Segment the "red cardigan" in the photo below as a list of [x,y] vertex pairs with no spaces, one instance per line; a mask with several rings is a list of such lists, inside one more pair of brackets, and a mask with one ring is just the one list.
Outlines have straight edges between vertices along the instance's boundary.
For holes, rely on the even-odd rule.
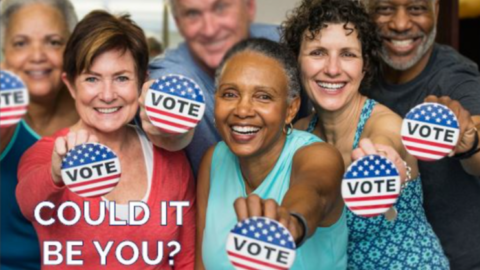
[[[146,224],[139,226],[109,226],[109,213],[107,209],[103,223],[97,226],[92,226],[86,223],[83,215],[84,201],[88,200],[90,204],[90,215],[94,221],[99,215],[99,203],[102,198],[87,199],[74,194],[64,187],[56,187],[51,176],[51,158],[56,137],[68,134],[68,129],[64,129],[53,136],[44,138],[38,142],[25,153],[20,162],[18,173],[19,182],[16,193],[20,208],[24,216],[32,222],[39,238],[43,255],[43,241],[59,241],[62,245],[63,263],[57,266],[43,266],[42,269],[65,269],[67,265],[65,255],[66,241],[83,241],[83,246],[74,248],[83,254],[72,257],[77,260],[83,259],[83,269],[193,269],[194,265],[195,229],[195,190],[194,181],[190,166],[183,151],[175,152],[170,152],[154,147],[153,174],[150,193],[147,203],[150,209],[150,218]],[[67,226],[58,221],[56,211],[60,204],[67,201],[75,202],[82,210],[82,216],[79,222],[73,226]],[[176,212],[174,208],[168,208],[168,226],[160,226],[161,208],[161,201],[189,201],[191,206],[183,208],[183,226],[176,226]],[[129,266],[122,265],[116,258],[116,248],[122,241],[131,241],[139,248],[139,257],[137,261]],[[50,201],[57,207],[52,211],[42,211],[42,217],[46,220],[52,216],[55,220],[55,224],[48,226],[43,226],[36,221],[34,215],[34,209],[41,201]],[[151,260],[155,260],[157,256],[157,241],[163,241],[164,254],[163,259],[159,265],[151,266],[144,262],[142,256],[142,241],[148,241],[148,255]],[[104,250],[108,241],[115,241],[107,257],[107,265],[102,267],[100,263],[100,257],[92,241],[98,241]],[[166,247],[169,241],[178,241],[181,245],[181,250],[174,258],[174,266],[169,265],[168,254],[174,247]],[[123,258],[129,260],[133,255],[133,251],[129,246],[123,249]],[[69,206],[64,213],[66,220],[72,220],[74,211]]]

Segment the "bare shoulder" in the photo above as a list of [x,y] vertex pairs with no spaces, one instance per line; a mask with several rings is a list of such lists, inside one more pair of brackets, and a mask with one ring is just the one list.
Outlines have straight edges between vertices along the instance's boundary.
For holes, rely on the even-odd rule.
[[313,113],[308,116],[300,119],[295,122],[294,127],[295,129],[300,130],[307,130],[309,124],[314,115],[314,113]]
[[197,194],[202,190],[208,194],[208,192],[210,184],[210,171],[213,155],[216,145],[216,144],[208,148],[208,149],[203,156],[200,163],[197,179]]
[[397,114],[385,106],[381,104],[377,104],[374,109],[370,118],[367,122],[365,129],[365,133],[368,134],[376,133],[376,131],[387,130],[394,132],[400,132],[401,127],[402,123],[402,118]]
[[304,147],[298,150],[295,154],[293,160],[293,166],[294,170],[302,169],[311,170],[322,170],[326,169],[343,173],[344,165],[342,157],[339,151],[333,146],[327,143],[322,142],[318,142]]

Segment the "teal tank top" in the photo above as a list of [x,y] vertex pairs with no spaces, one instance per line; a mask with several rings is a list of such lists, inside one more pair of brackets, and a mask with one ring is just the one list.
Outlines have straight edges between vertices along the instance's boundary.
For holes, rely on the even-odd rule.
[[[202,256],[205,267],[209,270],[219,270],[234,269],[230,263],[225,248],[228,234],[238,221],[233,206],[235,199],[247,196],[244,182],[237,157],[232,153],[226,144],[222,141],[215,148],[212,159],[210,178],[210,189],[206,214],[206,223],[203,237],[202,250]],[[314,269],[345,270],[348,262],[346,257],[348,236],[345,211],[336,223],[329,227],[317,227],[315,234],[311,236],[297,252],[295,261],[292,270]],[[287,138],[281,154],[275,166],[262,183],[253,193],[264,199],[274,199],[280,204],[290,185],[290,178],[294,154],[298,149],[316,142],[322,142],[318,137],[303,131],[294,130]]]
[[1,197],[0,204],[1,208],[0,215],[1,219],[0,234],[0,269],[5,270],[33,270],[41,268],[40,253],[40,247],[37,235],[31,223],[22,215],[15,196],[15,191],[18,183],[17,176],[17,171],[20,160],[25,151],[40,139],[40,136],[33,131],[23,119],[18,124],[12,137],[9,143],[0,156],[0,185]]

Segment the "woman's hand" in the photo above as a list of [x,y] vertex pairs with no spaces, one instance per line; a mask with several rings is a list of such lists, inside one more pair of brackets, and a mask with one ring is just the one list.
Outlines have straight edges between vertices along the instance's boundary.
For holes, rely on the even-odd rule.
[[140,111],[140,116],[143,130],[148,134],[152,136],[157,136],[161,135],[166,136],[161,131],[152,124],[147,115],[145,109],[145,102],[147,93],[150,87],[154,82],[156,80],[150,80],[143,84],[141,95],[139,99]]
[[68,133],[65,137],[59,137],[55,140],[54,151],[53,149],[51,171],[53,180],[56,186],[63,186],[63,181],[61,177],[61,167],[62,161],[67,152],[72,149],[76,146],[86,143],[94,143],[98,142],[97,137],[88,133],[87,131],[83,130]]
[[239,221],[252,217],[264,217],[272,219],[277,221],[281,223],[284,227],[288,229],[292,236],[296,243],[304,233],[305,233],[303,227],[295,217],[291,215],[289,211],[285,207],[279,206],[275,200],[271,199],[263,200],[258,195],[252,194],[245,198],[241,197],[237,198],[234,203],[235,212]]
[[386,145],[378,144],[374,144],[370,139],[366,138],[359,141],[359,147],[352,152],[352,161],[358,160],[360,158],[367,155],[380,155],[385,157],[391,161],[395,166],[399,172],[402,184],[406,181],[411,179],[407,179],[407,168],[404,161],[401,157],[395,150],[393,147]]

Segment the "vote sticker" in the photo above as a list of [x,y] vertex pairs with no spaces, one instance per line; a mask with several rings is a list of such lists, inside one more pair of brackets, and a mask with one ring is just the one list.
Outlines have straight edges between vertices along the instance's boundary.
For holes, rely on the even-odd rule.
[[292,266],[295,259],[296,251],[296,246],[290,233],[285,227],[278,222],[264,217],[253,217],[240,222],[232,229],[228,237],[226,246],[228,257],[235,269],[263,269],[267,270],[288,269]]
[[342,183],[342,196],[347,207],[356,215],[364,217],[375,217],[388,211],[396,202],[401,190],[401,181],[399,173],[394,164],[388,159],[379,155],[369,155],[361,158],[352,163],[345,174]]
[[179,134],[185,133],[196,127],[203,117],[205,110],[205,100],[202,91],[196,82],[190,79],[180,75],[172,75],[164,76],[154,82],[151,86],[147,93],[145,104],[146,113],[152,123],[161,130],[166,133]]
[[73,192],[82,197],[97,197],[108,194],[116,187],[119,182],[121,175],[120,161],[114,152],[106,146],[96,143],[85,143],[87,144],[78,145],[67,153],[62,163],[61,176],[66,186]]
[[419,160],[428,161],[435,161],[441,159],[449,154],[456,145],[459,137],[459,124],[456,117],[452,111],[442,104],[432,103],[423,103],[415,107],[408,113],[403,121],[401,132],[403,144],[408,152]]
[[19,77],[12,73],[7,71],[1,70],[0,75],[0,128],[8,127],[15,124],[19,122],[26,113],[29,100],[29,95],[26,87],[23,81]]

